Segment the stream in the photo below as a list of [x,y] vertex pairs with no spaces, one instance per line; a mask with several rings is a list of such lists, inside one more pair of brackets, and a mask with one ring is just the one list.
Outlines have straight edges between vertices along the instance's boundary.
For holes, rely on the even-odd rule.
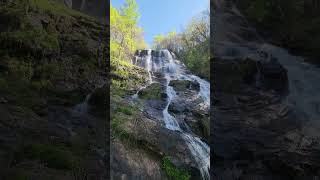
[[[178,60],[173,58],[173,53],[165,49],[164,50],[154,51],[150,49],[147,50],[139,50],[134,59],[132,63],[138,66],[143,67],[148,71],[149,83],[148,85],[152,84],[154,81],[152,76],[153,72],[160,72],[164,75],[167,98],[167,102],[165,107],[162,111],[165,128],[179,133],[182,138],[185,142],[189,150],[198,166],[202,179],[206,180],[210,179],[209,171],[210,169],[210,147],[198,137],[188,128],[188,130],[183,130],[177,121],[174,116],[169,113],[168,109],[173,99],[178,96],[173,87],[169,85],[171,80],[187,80],[199,82],[200,88],[198,96],[202,98],[203,101],[202,106],[209,108],[210,104],[210,83],[188,72],[186,68],[182,62]],[[135,95],[133,95],[133,98],[138,98],[138,92],[147,87],[141,87]],[[185,127],[187,125],[184,123]]]
[[[289,94],[284,98],[284,102],[292,108],[297,116],[305,121],[309,121],[319,119],[320,113],[320,97],[319,93],[320,87],[318,82],[320,81],[320,74],[319,76],[320,68],[305,61],[305,58],[290,54],[286,49],[270,44],[263,40],[264,38],[259,35],[253,26],[251,26],[244,16],[239,11],[234,4],[230,2],[228,11],[225,10],[227,5],[226,5],[228,1],[224,0],[215,0],[217,8],[215,12],[215,29],[216,33],[215,50],[215,55],[226,59],[230,58],[230,59],[251,57],[253,59],[260,60],[259,53],[263,52],[268,55],[269,61],[271,57],[275,59],[287,70],[289,85]],[[240,35],[245,33],[250,35],[251,39],[247,39]],[[320,122],[313,121],[315,126],[320,127]],[[229,21],[232,19],[237,21]]]

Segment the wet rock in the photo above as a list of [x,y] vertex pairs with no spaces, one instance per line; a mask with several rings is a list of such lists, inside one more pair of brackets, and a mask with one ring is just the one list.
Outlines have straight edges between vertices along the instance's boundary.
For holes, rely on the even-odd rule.
[[[189,157],[192,157],[191,153],[185,143],[185,140],[181,136],[181,134],[177,131],[172,131],[166,128],[159,123],[152,120],[142,115],[138,120],[139,122],[128,121],[124,124],[121,125],[122,129],[128,133],[129,133],[131,137],[144,145],[144,149],[150,151],[154,153],[160,157],[166,155],[172,157],[172,161],[175,166],[185,169],[189,170],[193,169],[198,172],[194,174],[193,178],[199,178],[199,171],[197,169],[197,164],[194,159]],[[170,139],[170,141],[167,140]]]
[[7,103],[9,101],[3,97],[0,97],[0,103]]
[[[209,112],[209,107],[203,104],[203,100],[198,95],[198,91],[190,89],[184,89],[184,92],[178,91],[178,95],[172,100],[167,110],[176,117],[175,118],[179,123],[182,128],[187,131],[191,131],[196,134],[200,137],[208,142],[209,134]],[[182,81],[183,82],[191,83],[191,81]],[[182,82],[180,81],[176,81],[177,83]],[[187,128],[185,124],[187,124]]]
[[172,86],[173,87],[175,91],[184,91],[188,89],[193,90],[199,91],[200,89],[200,85],[199,83],[195,81],[183,80],[171,80],[169,84],[169,86]]
[[119,180],[132,179],[136,179],[147,180],[152,179],[157,180],[168,179],[168,178],[162,168],[162,162],[159,160],[160,158],[151,154],[144,149],[135,147],[135,148],[131,147],[127,144],[120,141],[116,139],[111,141],[111,152],[110,156],[111,160],[111,179]]
[[272,89],[281,92],[288,91],[288,80],[287,71],[281,64],[276,61],[278,60],[271,60],[273,61],[266,62],[262,62],[258,63],[258,66],[260,71],[261,77],[260,75],[261,81],[261,82],[265,88],[270,89]]
[[236,93],[242,90],[246,84],[250,84],[255,82],[254,81],[257,70],[256,62],[254,60],[250,59],[227,59],[215,58],[213,61],[213,66],[212,64],[213,69],[211,72],[213,73],[212,76],[214,78],[213,83],[213,87],[214,86],[216,91],[228,92],[232,93]]
[[152,83],[152,84],[148,86],[144,89],[141,90],[138,94],[140,98],[145,99],[164,99],[166,98],[165,91],[165,87],[159,83]]
[[99,107],[99,106],[103,108],[106,107],[109,94],[108,91],[109,93],[109,88],[106,87],[108,86],[104,86],[104,87],[99,88],[94,91],[91,96],[88,102],[90,105]]

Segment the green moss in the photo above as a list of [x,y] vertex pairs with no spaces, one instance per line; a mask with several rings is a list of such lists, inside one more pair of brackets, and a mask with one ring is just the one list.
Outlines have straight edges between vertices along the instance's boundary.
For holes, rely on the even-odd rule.
[[157,83],[154,83],[152,84],[146,88],[139,92],[139,97],[143,99],[161,99],[162,95],[161,97],[162,92],[163,94],[164,88],[161,84]]
[[50,34],[45,31],[46,30],[40,29],[31,29],[27,30],[21,30],[10,32],[4,32],[0,34],[1,40],[5,43],[14,43],[18,45],[24,44],[31,48],[47,50],[53,51],[54,50],[59,50],[60,46],[58,36],[57,34]]
[[116,110],[116,112],[120,112],[125,114],[128,115],[133,115],[133,109],[130,107],[118,107]]
[[29,180],[31,177],[31,173],[26,170],[25,170],[21,168],[16,168],[18,169],[11,169],[7,172],[6,173],[4,176],[4,180]]
[[7,90],[8,86],[7,78],[6,80],[4,77],[0,77],[0,90]]
[[201,119],[200,122],[201,127],[205,138],[207,138],[207,140],[209,140],[210,134],[210,119],[209,117],[205,117]]
[[52,90],[54,87],[51,81],[49,80],[42,79],[38,81],[35,81],[31,82],[31,87],[35,89],[35,90],[39,92],[42,91]]
[[250,18],[258,22],[262,22],[267,14],[266,10],[265,3],[263,0],[256,0],[254,1],[253,1],[246,11],[246,12]]
[[84,17],[92,19],[91,17],[85,14],[67,7],[63,4],[52,0],[29,0],[30,7],[33,9],[45,12],[55,13],[56,14],[63,15],[67,15]]
[[177,91],[183,91],[190,87],[191,85],[191,81],[187,80],[172,80],[169,85],[172,86],[173,86],[174,90]]
[[174,164],[170,161],[169,157],[165,156],[162,160],[163,162],[163,166],[162,166],[165,171],[169,177],[169,179],[174,180],[189,180],[191,176],[189,174],[187,171],[180,169],[179,169],[173,165]]
[[121,97],[113,96],[112,96],[110,100],[111,100],[110,106],[111,114],[111,131],[114,136],[122,140],[127,140],[132,138],[128,132],[127,132],[123,126],[129,121],[134,121],[137,117],[139,113],[139,109],[135,106],[127,104]]
[[127,140],[131,137],[130,134],[121,127],[126,119],[125,119],[126,117],[122,115],[117,114],[116,116],[112,118],[111,123],[111,127],[112,131],[111,131],[113,135],[121,140]]
[[111,89],[116,89],[129,90],[136,89],[141,86],[147,82],[147,72],[143,69],[139,67],[133,65],[124,60],[115,59],[111,59],[111,73],[112,80]]
[[80,103],[83,102],[87,94],[88,93],[80,89],[76,89],[71,91],[66,91],[53,88],[49,91],[48,92],[48,96],[49,94],[48,100],[50,103],[57,104],[70,105],[72,106]]
[[72,169],[73,165],[73,157],[70,151],[67,150],[62,147],[56,145],[44,144],[32,144],[30,145],[25,147],[24,150],[24,154],[27,158],[31,159],[35,159],[39,160],[43,163],[45,163],[47,167],[57,169]]
[[104,87],[99,88],[94,91],[91,96],[89,100],[89,104],[91,104],[91,105],[105,109],[107,104],[108,96],[109,96],[108,89],[105,85]]
[[9,72],[11,76],[20,80],[30,81],[31,78],[33,74],[33,69],[32,64],[29,60],[29,62],[19,61],[15,59],[11,59],[8,63],[8,66]]

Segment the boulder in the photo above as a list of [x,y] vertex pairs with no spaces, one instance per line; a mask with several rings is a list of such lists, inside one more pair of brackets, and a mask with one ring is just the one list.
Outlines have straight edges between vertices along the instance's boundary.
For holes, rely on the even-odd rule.
[[213,62],[212,67],[213,86],[215,87],[215,91],[220,92],[226,92],[235,93],[240,92],[243,88],[245,85],[250,84],[254,83],[255,76],[257,72],[257,68],[256,63],[254,60],[248,58],[246,59],[232,59],[214,58],[212,62]]
[[151,100],[152,99],[166,99],[165,88],[164,86],[158,83],[152,83],[152,84],[141,90],[138,94],[140,98],[145,99]]
[[284,92],[288,90],[288,81],[287,70],[275,59],[268,62],[259,62],[258,64],[260,75],[261,84],[267,89],[271,89],[275,90],[279,92]]
[[199,91],[200,89],[200,85],[199,83],[195,81],[183,80],[171,80],[169,84],[169,86],[172,86],[173,87],[175,91],[184,91],[189,90],[187,89]]

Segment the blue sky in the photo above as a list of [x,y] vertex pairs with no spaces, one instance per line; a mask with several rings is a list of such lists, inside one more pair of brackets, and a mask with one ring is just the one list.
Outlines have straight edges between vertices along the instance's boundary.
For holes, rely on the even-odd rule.
[[[152,45],[152,41],[154,36],[160,34],[165,34],[171,31],[175,30],[180,33],[184,26],[185,27],[192,18],[194,16],[198,14],[202,11],[209,8],[209,0],[136,0],[138,5],[140,14],[139,25],[141,27],[144,29],[144,36],[146,41],[148,45]],[[111,3],[114,7],[119,8],[124,4],[125,0],[111,0]]]

